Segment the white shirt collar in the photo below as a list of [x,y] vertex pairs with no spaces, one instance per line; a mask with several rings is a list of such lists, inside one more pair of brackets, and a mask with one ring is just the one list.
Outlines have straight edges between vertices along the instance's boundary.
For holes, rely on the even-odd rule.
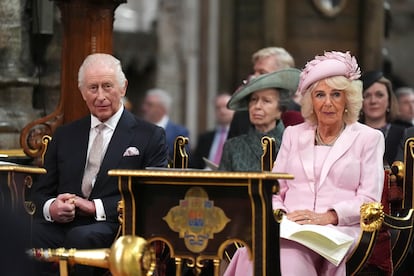
[[[117,124],[119,121],[121,116],[124,109],[124,107],[122,104],[121,106],[116,113],[105,122],[104,123],[106,126],[112,130],[114,130],[115,129]],[[96,127],[98,125],[102,123],[97,117],[91,114],[91,127],[92,129]]]
[[167,123],[168,125],[169,118],[166,114],[160,121],[156,123],[156,125],[163,128],[164,129],[166,129]]

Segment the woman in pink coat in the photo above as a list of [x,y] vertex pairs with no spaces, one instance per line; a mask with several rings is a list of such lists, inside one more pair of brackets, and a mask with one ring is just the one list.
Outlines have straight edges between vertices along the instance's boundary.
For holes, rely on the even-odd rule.
[[[384,139],[381,132],[357,122],[362,103],[362,84],[360,80],[360,70],[356,61],[349,53],[332,51],[324,54],[307,63],[302,73],[297,93],[302,93],[302,114],[305,119],[304,123],[286,128],[282,139],[282,143],[273,168],[273,172],[286,172],[294,175],[294,180],[279,180],[280,190],[273,198],[273,209],[279,209],[286,213],[287,219],[302,224],[316,224],[335,228],[357,239],[361,231],[359,223],[361,205],[366,202],[380,201],[383,187],[384,175],[383,167]],[[310,249],[298,243],[280,238],[280,262],[282,275],[346,275],[346,257],[336,266]],[[246,271],[252,274],[252,262],[248,260],[247,249],[238,250],[224,275],[247,275]]]

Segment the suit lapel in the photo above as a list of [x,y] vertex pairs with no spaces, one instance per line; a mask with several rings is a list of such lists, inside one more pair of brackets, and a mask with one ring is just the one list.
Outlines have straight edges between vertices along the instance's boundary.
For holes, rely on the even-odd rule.
[[96,183],[97,185],[99,182],[99,178],[103,177],[102,173],[107,174],[108,169],[116,168],[122,157],[123,153],[126,149],[129,144],[132,137],[133,120],[130,114],[124,111],[116,127],[102,162]]
[[346,127],[329,152],[325,161],[322,167],[320,178],[320,184],[321,186],[324,182],[332,166],[351,146],[355,140],[358,135],[358,131],[355,130],[355,123]]
[[[309,180],[309,183],[315,183],[314,174],[314,154],[315,128],[311,127],[307,129],[305,129],[299,138],[299,155],[306,175]],[[310,184],[310,188],[313,192],[314,188],[314,185]]]

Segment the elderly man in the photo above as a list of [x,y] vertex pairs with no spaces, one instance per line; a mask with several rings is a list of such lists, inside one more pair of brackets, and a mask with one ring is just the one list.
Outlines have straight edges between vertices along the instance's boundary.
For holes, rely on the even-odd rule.
[[142,105],[142,112],[143,118],[147,121],[155,124],[165,129],[169,155],[170,160],[172,160],[174,151],[174,143],[177,136],[189,137],[189,132],[187,128],[181,125],[175,123],[170,119],[169,115],[172,103],[172,99],[170,95],[165,91],[161,89],[151,89],[147,91],[146,96]]
[[414,125],[414,89],[410,87],[401,87],[395,90],[395,94],[398,100],[399,110],[399,117],[397,121],[397,123],[399,123],[407,127],[409,127]]
[[[164,130],[138,118],[124,108],[122,101],[127,89],[127,82],[119,60],[109,54],[91,54],[85,59],[79,70],[78,85],[83,98],[91,114],[79,120],[60,127],[56,130],[46,153],[44,166],[48,172],[34,186],[34,199],[37,209],[33,232],[33,247],[56,248],[60,247],[84,249],[103,248],[110,247],[114,240],[119,227],[117,207],[120,197],[116,178],[108,176],[108,169],[143,169],[150,166],[167,167],[167,150]],[[94,275],[93,267],[75,266],[74,275]],[[43,272],[43,267],[38,271],[41,276]]]

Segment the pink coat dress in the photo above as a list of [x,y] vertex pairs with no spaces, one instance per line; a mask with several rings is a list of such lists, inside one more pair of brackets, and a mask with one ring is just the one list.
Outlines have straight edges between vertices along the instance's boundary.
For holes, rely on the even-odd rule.
[[[385,145],[383,134],[379,131],[359,123],[348,124],[333,146],[326,150],[322,162],[320,156],[316,155],[319,146],[315,146],[315,127],[306,122],[301,124],[286,128],[283,136],[282,143],[274,165],[273,172],[285,172],[294,175],[294,180],[279,180],[280,190],[278,194],[273,196],[273,209],[282,209],[288,212],[306,209],[321,213],[331,209],[335,210],[338,216],[338,225],[329,227],[334,227],[357,239],[361,232],[359,223],[360,215],[360,207],[364,202],[380,201],[384,182],[383,158]],[[281,269],[282,275],[345,275],[346,257],[337,267],[313,251],[295,242],[281,239],[280,244]],[[236,253],[225,273],[226,276],[235,275],[252,275],[253,268],[246,248]],[[315,160],[321,163],[315,164]]]

